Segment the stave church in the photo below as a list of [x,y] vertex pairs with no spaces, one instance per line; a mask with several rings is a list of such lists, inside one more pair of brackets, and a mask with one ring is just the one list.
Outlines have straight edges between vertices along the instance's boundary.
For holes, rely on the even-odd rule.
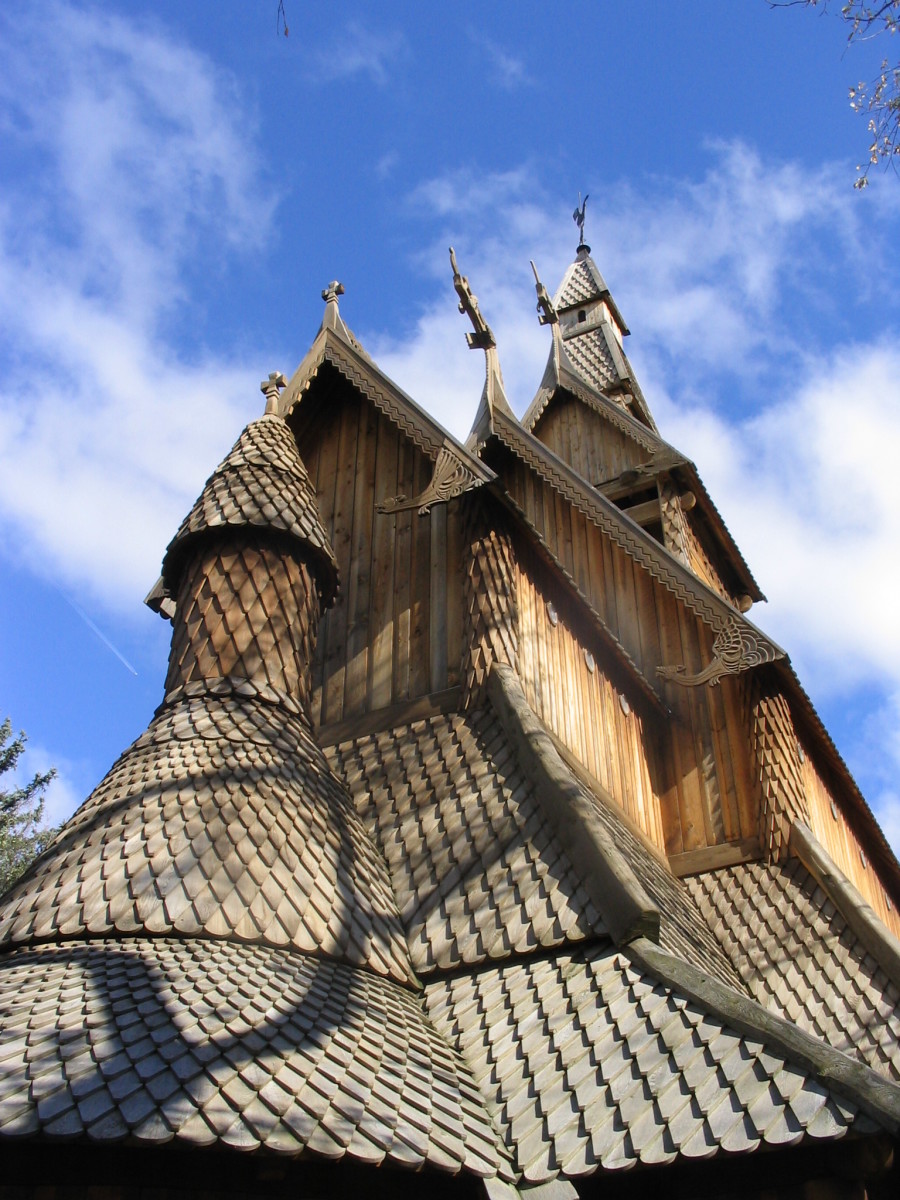
[[172,628],[169,666],[154,718],[0,904],[0,1200],[173,1200],[349,1197],[656,1200],[887,1200],[900,1194],[900,867],[783,651],[751,618],[762,593],[690,460],[662,438],[624,350],[627,326],[583,238],[553,297],[535,273],[539,322],[550,332],[550,355],[532,403],[520,420],[507,403],[494,334],[451,250],[453,281],[470,347],[485,358],[485,383],[465,445],[453,438],[379,369],[345,323],[337,281],[325,288],[322,326],[293,376],[272,372],[262,385],[265,411],[243,431],[170,541],[148,602]]

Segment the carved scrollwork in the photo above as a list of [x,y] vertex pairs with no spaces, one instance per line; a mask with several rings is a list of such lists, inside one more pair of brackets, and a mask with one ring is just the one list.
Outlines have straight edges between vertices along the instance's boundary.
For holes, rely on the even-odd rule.
[[376,507],[378,512],[384,514],[417,509],[420,516],[428,513],[433,504],[446,502],[456,496],[481,485],[484,481],[474,474],[449,446],[445,444],[438,453],[431,481],[422,492],[411,498],[401,495],[380,502]]
[[713,643],[713,657],[709,664],[697,673],[688,675],[684,666],[659,666],[656,674],[665,679],[684,687],[695,687],[707,683],[714,687],[724,675],[736,674],[776,659],[778,654],[774,647],[762,638],[753,627],[731,618],[722,626]]

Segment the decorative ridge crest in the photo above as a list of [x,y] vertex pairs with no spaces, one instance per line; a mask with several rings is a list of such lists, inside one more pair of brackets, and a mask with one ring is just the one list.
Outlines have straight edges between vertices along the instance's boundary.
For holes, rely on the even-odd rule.
[[535,288],[537,296],[537,310],[539,314],[539,324],[544,325],[550,324],[555,326],[559,326],[559,317],[550,296],[540,278],[534,260],[529,260],[535,279]]
[[280,415],[279,412],[281,392],[285,389],[287,382],[283,373],[277,371],[268,373],[268,378],[260,383],[260,390],[266,398],[265,415]]
[[466,334],[469,348],[484,350],[486,372],[485,383],[480,402],[466,446],[473,453],[477,454],[493,432],[493,419],[496,410],[504,410],[511,419],[515,419],[506,396],[493,332],[481,313],[477,299],[472,292],[467,278],[460,273],[454,249],[450,247],[449,251],[453,274],[454,287],[459,297],[459,311],[468,316],[473,325],[473,331]]

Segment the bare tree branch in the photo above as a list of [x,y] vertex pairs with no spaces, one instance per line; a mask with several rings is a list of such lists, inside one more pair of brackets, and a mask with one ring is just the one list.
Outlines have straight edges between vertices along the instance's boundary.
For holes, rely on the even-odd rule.
[[[900,170],[900,63],[891,65],[886,56],[882,61],[879,75],[873,80],[860,82],[849,88],[850,105],[855,112],[868,117],[867,128],[871,138],[866,165],[857,165],[858,177],[854,185],[858,190],[868,186],[870,168],[880,165]],[[879,0],[875,3],[867,3],[863,0],[844,0],[839,11],[840,18],[850,27],[847,36],[848,46],[886,34],[894,36],[900,29],[900,0]],[[768,0],[771,8],[800,6],[829,10],[829,0]]]

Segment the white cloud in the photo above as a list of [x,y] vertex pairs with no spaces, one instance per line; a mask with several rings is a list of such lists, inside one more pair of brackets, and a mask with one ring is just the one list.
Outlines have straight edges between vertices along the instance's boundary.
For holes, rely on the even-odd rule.
[[402,32],[377,33],[355,21],[349,21],[328,45],[318,47],[308,56],[307,71],[312,79],[325,82],[364,76],[377,85],[384,86],[390,81],[394,69],[408,51],[408,44]]
[[259,165],[238,113],[231,82],[214,71],[207,60],[153,28],[104,13],[49,3],[42,11],[21,9],[1,27],[7,72],[0,87],[0,106],[8,136],[22,155],[21,179],[8,189],[0,220],[0,353],[4,366],[0,391],[0,501],[7,552],[24,556],[31,567],[91,590],[106,602],[129,610],[156,577],[161,550],[207,472],[246,418],[258,380],[241,362],[180,361],[168,327],[184,297],[184,278],[203,246],[228,242],[233,249],[253,249],[268,233],[273,206],[271,191],[259,185]]
[[796,390],[785,390],[760,414],[730,423],[709,408],[683,406],[668,399],[655,408],[664,435],[689,451],[771,601],[759,618],[785,645],[819,692],[852,687],[867,677],[900,687],[900,624],[896,619],[900,580],[900,523],[891,464],[900,454],[900,353],[892,343],[850,345],[817,363]]
[[472,43],[484,53],[491,67],[494,81],[503,88],[510,91],[520,87],[530,85],[532,81],[522,60],[508,52],[501,46],[478,31],[470,28],[468,35]]

